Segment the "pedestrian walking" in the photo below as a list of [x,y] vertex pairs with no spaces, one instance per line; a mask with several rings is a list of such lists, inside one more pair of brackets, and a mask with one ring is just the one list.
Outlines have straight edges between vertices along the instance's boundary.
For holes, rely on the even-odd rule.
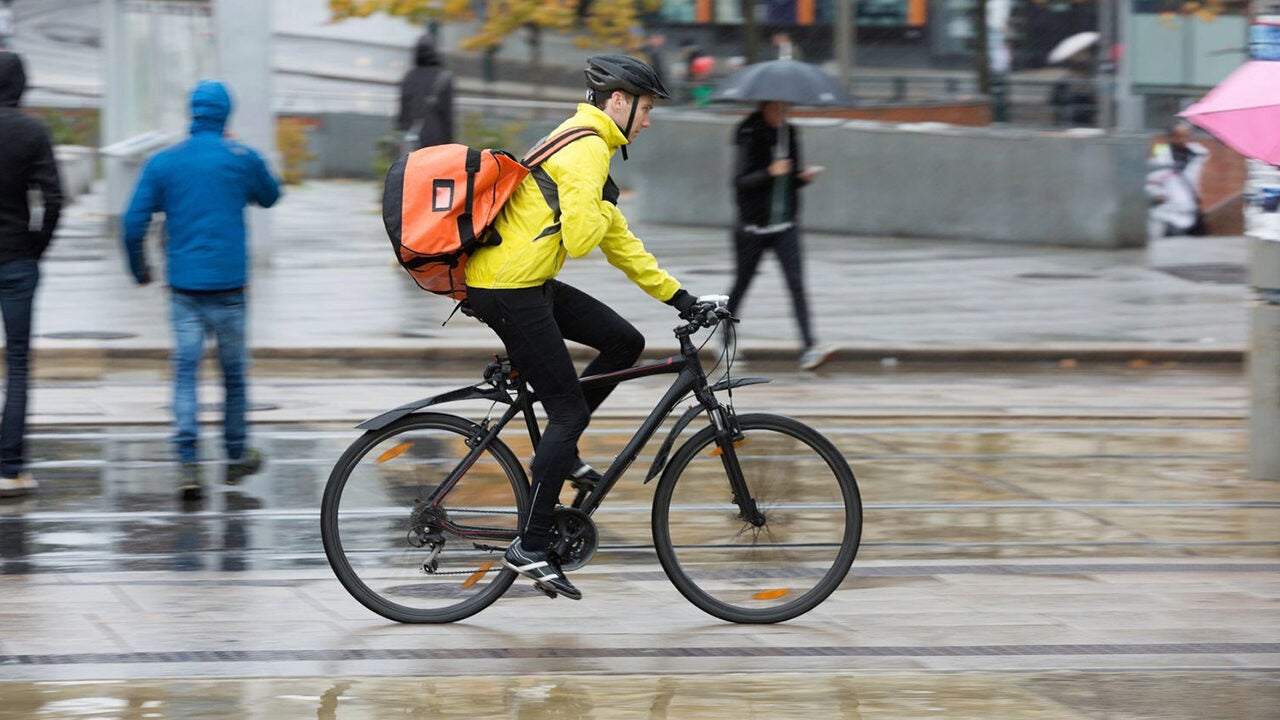
[[428,146],[451,143],[454,136],[453,101],[453,75],[445,66],[437,51],[433,37],[427,32],[418,39],[414,53],[414,67],[407,71],[400,83],[400,101],[396,127],[403,135],[402,152],[406,153]]
[[263,454],[247,445],[247,400],[246,289],[248,282],[248,250],[244,208],[250,203],[270,208],[280,196],[280,185],[256,151],[223,135],[233,105],[227,89],[221,82],[204,80],[191,93],[191,130],[189,139],[157,154],[146,163],[124,218],[124,241],[134,279],[143,286],[152,281],[144,240],[153,214],[165,213],[167,276],[171,292],[171,319],[175,337],[173,407],[176,425],[174,440],[180,465],[181,497],[191,502],[204,495],[198,447],[198,373],[207,333],[215,337],[225,390],[223,436],[227,460],[225,481],[233,485],[262,467]]
[[1192,126],[1184,121],[1177,121],[1169,129],[1168,142],[1155,144],[1149,163],[1149,171],[1146,179],[1145,190],[1151,204],[1148,217],[1148,235],[1153,238],[1181,235],[1204,235],[1206,231],[1200,199],[1200,181],[1203,169],[1208,160],[1209,152],[1202,144],[1191,141]]
[[[25,438],[29,376],[29,352],[35,291],[39,281],[39,260],[51,242],[61,212],[62,192],[50,134],[39,121],[17,108],[26,87],[25,69],[20,56],[0,50],[0,224],[0,309],[3,315],[7,380],[3,414],[0,424],[0,498],[31,494],[39,484],[26,470]],[[42,207],[37,223],[31,208],[29,191],[34,188],[41,193]]]
[[665,56],[666,50],[666,42],[665,35],[657,33],[646,34],[641,51],[643,57],[656,74],[660,82],[666,83],[671,81]]
[[802,369],[815,370],[833,356],[833,349],[819,346],[812,330],[803,270],[800,225],[800,189],[817,178],[824,168],[819,166],[803,167],[801,160],[801,145],[798,129],[787,121],[789,102],[764,101],[736,127],[734,139],[736,148],[734,178],[737,219],[733,233],[736,267],[735,281],[729,295],[729,309],[736,314],[741,306],[766,251],[772,250],[780,263],[790,295],[794,314],[803,346],[800,363]]
[[480,247],[466,265],[467,300],[473,313],[499,335],[513,363],[536,391],[548,419],[531,466],[533,500],[520,537],[507,548],[503,564],[560,595],[579,600],[582,593],[567,579],[551,547],[554,513],[565,479],[587,488],[600,480],[600,474],[579,459],[578,442],[594,411],[613,389],[607,387],[584,394],[565,341],[571,340],[599,351],[582,375],[606,374],[633,366],[644,349],[644,337],[631,323],[596,298],[556,279],[567,259],[584,257],[596,248],[646,294],[685,313],[698,301],[659,265],[631,230],[617,205],[618,189],[608,174],[612,156],[648,127],[654,102],[670,95],[649,65],[629,56],[612,54],[589,57],[585,71],[589,99],[552,134],[585,127],[594,132],[561,148],[520,183],[496,219],[493,232],[502,242]]
[[1096,124],[1098,104],[1096,91],[1095,64],[1090,51],[1081,51],[1065,61],[1065,71],[1062,77],[1053,84],[1050,91],[1049,100],[1055,124],[1076,127],[1090,127]]

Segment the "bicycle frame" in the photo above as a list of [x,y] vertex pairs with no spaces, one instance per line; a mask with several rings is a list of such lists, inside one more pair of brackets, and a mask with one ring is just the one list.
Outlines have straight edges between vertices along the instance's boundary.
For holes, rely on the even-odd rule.
[[[698,327],[690,325],[676,329],[681,353],[661,360],[606,374],[583,377],[580,381],[584,390],[613,386],[629,381],[662,374],[677,374],[671,386],[602,475],[601,481],[573,506],[589,515],[594,512],[683,397],[692,392],[700,404],[689,408],[671,430],[644,482],[656,476],[677,436],[698,413],[707,412],[716,428],[717,438],[736,498],[749,499],[743,490],[745,485],[733,452],[733,442],[737,433],[732,411],[716,399],[714,392],[740,386],[770,382],[771,378],[754,377],[726,379],[710,386],[691,337]],[[358,425],[359,429],[376,430],[423,407],[466,399],[484,399],[509,406],[496,422],[485,421],[476,425],[476,435],[469,440],[470,452],[438,487],[427,501],[431,506],[437,506],[488,446],[517,415],[523,414],[530,438],[535,450],[542,434],[533,408],[538,398],[521,377],[501,371],[496,382],[487,379],[491,386],[468,386],[403,405]],[[744,518],[755,518],[755,507],[741,507]],[[489,535],[452,527],[463,536]]]

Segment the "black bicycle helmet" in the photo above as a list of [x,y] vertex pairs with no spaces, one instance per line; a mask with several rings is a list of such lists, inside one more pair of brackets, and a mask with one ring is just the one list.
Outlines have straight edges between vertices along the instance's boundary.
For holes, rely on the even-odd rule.
[[[670,97],[656,72],[646,63],[630,56],[619,54],[607,54],[589,57],[585,71],[589,93],[589,102],[596,102],[599,95],[619,90],[632,95],[630,113],[625,126],[618,124],[624,135],[629,137],[637,110],[637,99],[644,95],[650,95],[657,99],[666,99]],[[621,149],[624,161],[629,158],[625,144]]]
[[596,93],[620,90],[633,95],[651,95],[658,99],[668,99],[670,95],[663,85],[657,73],[646,63],[633,57],[621,54],[607,54],[589,57],[585,71],[588,89]]

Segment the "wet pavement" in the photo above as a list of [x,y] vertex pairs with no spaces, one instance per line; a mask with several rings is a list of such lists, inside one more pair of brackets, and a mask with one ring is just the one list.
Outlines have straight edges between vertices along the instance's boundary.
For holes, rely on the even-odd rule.
[[390,717],[459,719],[484,718],[718,719],[807,717],[844,719],[905,718],[1080,720],[1103,718],[1148,718],[1164,720],[1202,720],[1206,718],[1272,718],[1280,690],[1276,678],[1260,674],[1183,671],[1114,675],[1072,672],[1003,674],[981,673],[761,673],[706,676],[646,675],[478,676],[460,680],[434,677],[394,678],[189,680],[165,682],[15,684],[7,709],[0,709],[0,718],[101,718],[197,717],[212,720],[258,720],[311,717],[321,720],[377,720]]
[[[948,372],[874,366],[809,375],[757,361],[750,366],[778,378],[735,394],[740,409],[773,409],[801,416],[831,437],[855,468],[866,508],[863,544],[850,577],[831,599],[808,615],[778,626],[735,626],[715,620],[688,604],[661,573],[647,532],[651,487],[640,485],[645,454],[597,514],[604,548],[574,579],[587,595],[580,603],[546,599],[522,582],[491,607],[466,621],[446,626],[406,626],[384,621],[351,599],[329,572],[318,538],[318,500],[333,460],[356,435],[350,421],[418,383],[423,391],[460,384],[462,377],[308,377],[307,362],[276,375],[260,364],[255,416],[282,418],[255,425],[255,442],[271,456],[265,472],[235,490],[218,489],[197,509],[175,502],[161,379],[145,368],[68,382],[113,397],[134,396],[140,420],[99,424],[49,415],[32,434],[34,470],[46,485],[38,498],[0,506],[0,698],[0,718],[17,717],[749,717],[1266,718],[1280,699],[1280,485],[1245,479],[1244,395],[1237,366],[1065,368],[1049,363]],[[659,384],[620,391],[588,433],[582,448],[591,462],[606,464],[661,388]],[[216,478],[221,459],[211,450],[205,471]],[[310,392],[330,399],[303,404]]]
[[[650,487],[639,484],[650,447],[597,514],[604,548],[575,578],[586,598],[550,601],[523,584],[470,620],[447,626],[400,626],[374,615],[347,595],[327,567],[317,529],[320,493],[335,459],[357,435],[353,424],[397,404],[475,381],[493,339],[461,317],[440,328],[450,305],[422,296],[390,262],[368,183],[315,183],[291,193],[275,216],[277,243],[253,284],[253,436],[270,458],[265,471],[234,490],[218,487],[200,507],[176,502],[169,436],[165,290],[133,287],[114,243],[105,237],[98,195],[76,204],[44,270],[38,309],[30,456],[43,490],[36,498],[0,503],[0,718],[345,718],[420,717],[1275,718],[1280,698],[1280,485],[1247,480],[1247,393],[1240,365],[1247,321],[1239,239],[1171,239],[1146,250],[1106,251],[816,236],[808,244],[819,334],[840,348],[839,360],[818,373],[798,373],[786,294],[771,264],[758,279],[742,323],[743,374],[777,378],[734,393],[740,411],[769,410],[802,418],[828,435],[851,461],[866,505],[863,544],[849,578],[824,605],[789,624],[747,627],[721,623],[688,604],[662,573],[649,540]],[[696,292],[723,290],[730,272],[720,229],[637,227],[654,251]],[[605,466],[666,385],[658,378],[624,385],[606,404],[582,444],[589,461]],[[671,312],[623,283],[603,262],[586,261],[573,279],[637,320],[655,357],[670,349]],[[208,440],[215,440],[219,390],[209,381],[202,390]],[[205,476],[216,479],[224,468],[215,442],[205,443]],[[487,408],[463,402],[450,408],[474,416]]]

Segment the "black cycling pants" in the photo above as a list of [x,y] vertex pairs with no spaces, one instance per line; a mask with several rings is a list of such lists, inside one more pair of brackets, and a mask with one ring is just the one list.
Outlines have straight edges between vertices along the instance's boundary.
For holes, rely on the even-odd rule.
[[803,275],[801,241],[798,227],[770,233],[752,233],[739,226],[734,231],[734,241],[736,260],[736,278],[729,294],[728,307],[735,316],[756,273],[760,262],[766,250],[772,249],[780,264],[791,298],[793,310],[803,344],[806,349],[815,343],[811,328]]
[[557,280],[551,280],[537,288],[494,290],[468,287],[468,301],[476,316],[490,326],[502,341],[512,362],[537,394],[548,418],[531,467],[533,498],[529,520],[521,534],[522,547],[532,550],[544,549],[551,536],[553,512],[565,479],[575,468],[577,445],[592,413],[611,392],[612,387],[598,389],[587,395],[583,392],[565,341],[570,340],[598,350],[600,354],[586,366],[583,375],[604,374],[633,366],[644,350],[644,337],[632,324],[592,296]]

